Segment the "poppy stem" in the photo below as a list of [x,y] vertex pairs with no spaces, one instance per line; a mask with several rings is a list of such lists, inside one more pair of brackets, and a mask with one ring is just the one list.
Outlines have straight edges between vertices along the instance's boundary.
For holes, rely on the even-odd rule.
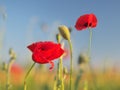
[[89,35],[89,40],[88,53],[90,59],[91,54],[91,50],[92,38],[92,29],[88,28],[89,29],[90,37]]
[[57,90],[57,86],[56,88],[57,84],[57,78],[56,77],[58,76],[55,76],[54,79],[54,85],[53,90]]
[[99,90],[98,89],[96,82],[96,76],[95,76],[93,68],[91,64],[91,50],[92,38],[92,30],[93,29],[89,28],[88,27],[90,35],[89,38],[89,43],[88,50],[89,62],[89,67],[91,71],[93,82],[95,86],[95,90]]
[[72,45],[71,40],[68,40],[69,45],[70,49],[70,88],[69,86],[70,89],[68,90],[72,90],[72,73],[73,69],[72,71],[73,66],[73,62],[72,58],[73,60],[72,51]]
[[24,90],[28,90],[27,89],[26,81],[28,76],[32,70],[36,63],[34,62],[30,68],[25,76],[24,83]]
[[64,90],[63,77],[63,66],[62,61],[62,57],[61,55],[59,62],[60,75],[61,88],[60,90]]
[[7,73],[7,81],[6,90],[9,90],[10,86],[10,73],[11,67],[15,60],[12,58],[10,58],[10,60],[8,64]]
[[[60,90],[64,90],[63,75],[63,69],[62,56],[61,56],[59,60],[58,69],[59,67],[58,73],[59,71],[58,76],[58,84],[60,80]],[[59,84],[58,87],[59,89]]]
[[[58,83],[57,88],[57,89],[64,90],[64,86],[63,77],[63,65],[62,58],[63,60],[62,55],[59,59],[58,66],[58,73],[57,71],[58,76],[57,85]],[[60,34],[57,34],[57,42],[60,43],[61,39]],[[59,83],[60,80],[60,85]]]

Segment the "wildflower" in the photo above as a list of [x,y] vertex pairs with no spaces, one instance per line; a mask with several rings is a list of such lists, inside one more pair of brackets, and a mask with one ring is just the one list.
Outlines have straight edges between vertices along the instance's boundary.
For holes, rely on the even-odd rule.
[[77,20],[76,25],[75,23],[75,28],[78,30],[82,30],[88,28],[92,28],[96,27],[97,23],[97,19],[95,15],[91,13],[92,14],[87,14],[80,16]]
[[50,41],[45,41],[47,42],[37,42],[32,44],[28,46],[28,50],[29,48],[32,52],[32,58],[34,62],[42,64],[49,63],[51,64],[50,70],[51,69],[54,67],[54,62],[53,64],[52,60],[56,59],[61,56],[64,52],[64,50],[62,49],[60,44],[57,44]]

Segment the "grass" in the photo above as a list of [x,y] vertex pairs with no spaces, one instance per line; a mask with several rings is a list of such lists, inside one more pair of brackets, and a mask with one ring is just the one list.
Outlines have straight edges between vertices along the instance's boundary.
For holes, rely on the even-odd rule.
[[[48,71],[40,69],[36,69],[36,67],[32,72],[28,79],[27,83],[28,87],[28,90],[53,90],[54,82],[54,78],[56,74],[56,70],[50,71],[48,69]],[[113,70],[113,68],[109,69],[108,69],[104,72],[100,70],[95,70],[96,79],[97,85],[99,89],[100,90],[120,90],[120,73],[116,71],[115,73]],[[95,90],[94,87],[94,86],[91,76],[90,72],[87,71],[83,73],[81,78],[78,83],[79,83],[78,86],[78,90],[86,90],[83,88],[87,87],[87,90]],[[9,90],[23,90],[23,86],[25,73],[27,71],[22,71],[24,72],[23,75],[18,77],[18,78],[14,76],[14,78],[12,75],[11,73],[11,78],[10,83],[11,81],[11,86]],[[4,71],[0,70],[0,90],[5,90],[6,80],[6,73]],[[69,75],[68,75],[64,82],[65,90],[68,90],[69,82]],[[74,75],[73,73],[73,82],[74,84],[77,77],[78,73],[73,71]]]

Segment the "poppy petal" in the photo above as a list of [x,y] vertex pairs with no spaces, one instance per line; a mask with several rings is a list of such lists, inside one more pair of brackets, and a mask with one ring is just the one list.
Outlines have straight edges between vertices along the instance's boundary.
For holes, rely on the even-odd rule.
[[49,70],[51,71],[53,69],[54,65],[55,64],[51,61],[48,63],[52,65],[50,66]]

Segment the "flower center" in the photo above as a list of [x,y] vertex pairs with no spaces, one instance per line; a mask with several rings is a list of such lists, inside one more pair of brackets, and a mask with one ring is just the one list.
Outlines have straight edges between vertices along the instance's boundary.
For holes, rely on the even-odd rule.
[[92,23],[87,24],[89,23],[88,22],[84,24],[85,27],[89,27],[92,26]]
[[46,47],[42,47],[40,48],[42,51],[46,50]]
[[85,23],[84,26],[87,27],[88,25],[88,23]]
[[89,23],[89,26],[92,26],[92,23]]

